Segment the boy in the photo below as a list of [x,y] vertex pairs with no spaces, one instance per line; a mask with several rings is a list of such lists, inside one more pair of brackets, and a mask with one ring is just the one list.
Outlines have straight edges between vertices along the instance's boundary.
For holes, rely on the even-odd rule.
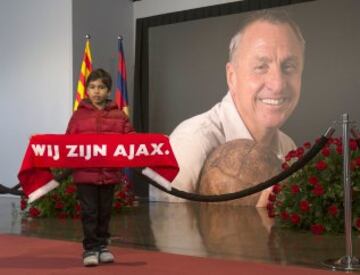
[[[121,173],[119,169],[115,168],[85,168],[73,170],[73,179],[77,186],[77,196],[80,203],[81,219],[84,237],[83,242],[84,251],[83,256],[83,262],[84,266],[96,266],[100,263],[110,263],[114,261],[114,255],[106,248],[110,237],[109,229],[109,225],[111,217],[114,192],[114,186],[121,182]],[[104,69],[95,69],[89,76],[86,82],[86,89],[89,97],[81,101],[77,110],[70,119],[66,133],[69,134],[102,133],[120,133],[124,134],[134,132],[134,130],[125,114],[117,107],[116,103],[109,100],[108,97],[110,93],[112,82],[111,76]]]

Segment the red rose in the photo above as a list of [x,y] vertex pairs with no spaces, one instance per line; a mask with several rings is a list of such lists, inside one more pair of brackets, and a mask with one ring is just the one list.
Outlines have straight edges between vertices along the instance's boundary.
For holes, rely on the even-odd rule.
[[334,140],[333,138],[329,138],[327,144],[331,144],[335,141]]
[[295,224],[295,225],[300,223],[300,216],[298,214],[294,213],[293,212],[290,216],[290,219],[291,223]]
[[303,144],[304,148],[308,149],[311,148],[311,143],[310,142],[306,142]]
[[297,154],[296,155],[296,150],[291,150],[291,152],[290,150],[286,156],[285,155],[285,160],[288,161],[289,161],[293,158],[295,158]]
[[126,197],[126,193],[122,191],[121,191],[117,193],[116,197],[121,199],[125,199]]
[[357,150],[357,146],[358,148],[357,143],[355,140],[351,139],[350,140],[349,144],[350,150],[354,151]]
[[39,216],[40,215],[40,211],[35,207],[31,207],[29,210],[29,214],[31,218],[32,217],[34,218]]
[[301,211],[304,212],[308,212],[310,208],[310,205],[308,201],[306,200],[302,200],[301,202],[300,200],[299,206]]
[[339,138],[334,138],[333,141],[334,144],[337,145],[341,145],[342,143],[341,139]]
[[281,186],[279,184],[275,184],[272,189],[272,192],[276,194],[280,193],[281,191]]
[[300,147],[298,149],[297,147],[296,153],[296,157],[301,158],[303,155],[305,150],[303,149],[305,148]]
[[76,212],[80,212],[80,210],[81,208],[79,203],[78,202],[75,206],[75,208]]
[[356,165],[360,167],[360,157],[357,157],[355,160]]
[[59,201],[57,201],[55,205],[55,209],[63,209],[64,207],[64,206],[63,202]]
[[322,154],[324,157],[328,157],[330,154],[330,149],[328,147],[324,147],[322,150]]
[[328,207],[328,211],[329,215],[334,216],[336,216],[338,213],[338,209],[336,205],[334,204]]
[[338,145],[336,148],[336,152],[340,155],[342,155],[343,151],[343,149],[341,145]]
[[357,229],[360,229],[360,218],[358,217],[355,221],[355,225]]
[[289,154],[285,156],[285,161],[287,161],[287,162],[291,160],[291,156]]
[[274,206],[272,202],[268,202],[267,206],[266,206],[268,214],[268,217],[272,218],[275,217]]
[[289,213],[286,211],[282,211],[281,214],[281,218],[284,220],[288,220],[290,216],[289,217]]
[[320,171],[325,170],[327,167],[327,163],[325,161],[322,160],[318,161],[315,165],[316,169]]
[[25,199],[21,199],[21,203],[20,206],[21,210],[25,210],[27,206],[27,200]]
[[114,208],[116,209],[120,209],[122,205],[119,201],[116,201],[114,204]]
[[313,234],[319,235],[323,233],[325,231],[325,227],[321,224],[315,224],[311,225],[311,228],[310,228]]
[[289,166],[285,161],[284,164],[283,162],[281,166],[283,170],[287,170],[289,167]]
[[276,195],[274,193],[270,193],[268,197],[268,200],[272,202],[274,202],[276,199]]
[[357,168],[356,161],[355,160],[351,160],[350,164],[350,168],[352,172],[353,171]]
[[60,197],[58,194],[52,194],[51,196],[52,200],[57,201],[61,198]]
[[294,184],[291,186],[291,192],[294,194],[296,194],[300,192],[300,189],[298,185]]
[[322,185],[320,184],[316,184],[313,189],[312,192],[315,196],[322,196],[324,193],[324,189]]
[[65,191],[65,194],[71,194],[75,192],[76,190],[76,188],[73,184],[68,186],[67,187]]
[[319,182],[317,177],[315,176],[311,176],[308,178],[308,182],[312,185],[315,185]]
[[272,202],[268,202],[266,207],[268,211],[272,211],[274,208],[274,206]]
[[273,211],[268,211],[268,217],[273,218],[275,217],[275,212]]

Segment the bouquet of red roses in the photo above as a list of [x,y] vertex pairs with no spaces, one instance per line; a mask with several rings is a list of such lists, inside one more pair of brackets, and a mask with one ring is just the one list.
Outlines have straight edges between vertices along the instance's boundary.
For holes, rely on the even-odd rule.
[[[344,231],[344,209],[343,204],[344,200],[343,183],[343,146],[341,138],[331,138],[319,154],[302,169],[287,178],[285,182],[273,186],[272,193],[269,195],[267,208],[269,216],[275,218],[276,224],[282,227],[303,230],[309,230],[315,234],[322,234],[326,232],[340,233]],[[360,230],[360,202],[357,198],[360,188],[360,152],[356,140],[350,140],[352,196],[352,205],[353,227],[355,229]],[[300,147],[288,153],[282,166],[283,169],[287,169],[293,162],[302,157],[311,146],[310,142],[306,142]]]

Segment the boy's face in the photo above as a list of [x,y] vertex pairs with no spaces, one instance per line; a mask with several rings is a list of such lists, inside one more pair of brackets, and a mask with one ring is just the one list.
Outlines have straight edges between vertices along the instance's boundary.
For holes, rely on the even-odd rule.
[[90,100],[95,107],[102,110],[105,105],[110,91],[102,81],[101,79],[98,79],[90,82],[89,83],[87,88],[87,92]]

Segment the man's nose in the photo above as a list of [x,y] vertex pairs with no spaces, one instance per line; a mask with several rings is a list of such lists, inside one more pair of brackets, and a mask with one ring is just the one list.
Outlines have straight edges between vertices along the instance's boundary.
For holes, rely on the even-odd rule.
[[268,73],[267,77],[266,84],[268,88],[275,92],[281,92],[284,88],[286,84],[286,77],[282,71],[281,68],[272,68]]

